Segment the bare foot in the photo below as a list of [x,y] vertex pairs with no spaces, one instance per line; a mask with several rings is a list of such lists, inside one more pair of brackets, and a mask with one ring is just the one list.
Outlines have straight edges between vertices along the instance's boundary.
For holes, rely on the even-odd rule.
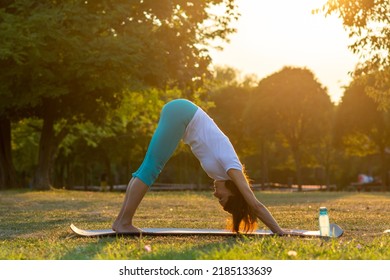
[[118,219],[116,219],[112,225],[112,230],[116,231],[116,227],[117,229],[119,225]]
[[113,224],[112,228],[115,232],[120,233],[141,233],[142,231],[138,228],[132,225],[122,225],[118,222],[117,221]]

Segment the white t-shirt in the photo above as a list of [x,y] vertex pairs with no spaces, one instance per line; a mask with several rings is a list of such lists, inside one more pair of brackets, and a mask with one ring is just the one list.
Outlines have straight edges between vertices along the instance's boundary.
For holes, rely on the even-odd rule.
[[227,136],[222,132],[211,118],[199,107],[194,116],[187,127],[183,138],[184,142],[190,146],[192,151],[200,162],[202,167],[208,175],[211,178],[215,180],[230,180],[230,178],[227,174],[228,169],[235,169],[242,170],[242,166],[232,145]]

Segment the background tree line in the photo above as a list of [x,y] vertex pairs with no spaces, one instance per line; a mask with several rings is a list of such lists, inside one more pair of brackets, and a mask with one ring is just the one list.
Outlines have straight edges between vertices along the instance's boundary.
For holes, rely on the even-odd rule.
[[[351,48],[359,54],[365,51],[360,47],[372,44],[371,48],[379,51],[358,68],[339,105],[332,104],[326,90],[309,69],[288,67],[258,81],[252,77],[241,79],[234,69],[218,68],[211,72],[207,48],[217,37],[224,40],[234,31],[229,25],[237,16],[234,0],[154,1],[48,1],[4,0],[0,7],[0,36],[3,42],[0,52],[0,66],[8,71],[0,72],[0,189],[29,185],[35,189],[100,184],[103,175],[110,184],[125,184],[141,162],[157,123],[161,106],[173,98],[188,98],[202,106],[214,119],[231,140],[252,179],[258,183],[335,184],[342,188],[354,181],[361,172],[380,177],[383,185],[388,186],[389,117],[386,110],[389,88],[389,60],[381,57],[390,42],[374,44],[372,38],[363,40],[361,36]],[[181,145],[159,178],[160,183],[205,183],[210,182],[187,146]],[[357,34],[355,29],[366,28],[362,19],[354,23],[356,8],[365,11],[366,20],[388,6],[387,1],[377,1],[367,7],[367,1],[352,1],[357,5],[343,6],[343,1],[329,1],[322,12],[350,16],[344,22]],[[223,16],[213,14],[209,7],[218,5],[226,9]],[[388,18],[374,18],[370,20],[390,22]],[[388,26],[381,31],[385,38]]]

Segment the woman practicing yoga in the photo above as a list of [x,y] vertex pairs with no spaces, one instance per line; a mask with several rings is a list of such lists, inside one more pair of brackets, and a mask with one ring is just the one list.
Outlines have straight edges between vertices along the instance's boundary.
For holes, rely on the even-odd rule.
[[113,230],[119,233],[136,232],[141,231],[133,225],[133,217],[141,201],[151,185],[152,185],[175,150],[181,139],[190,146],[193,153],[199,160],[203,169],[214,181],[214,195],[218,200],[224,210],[232,214],[232,231],[237,232],[241,230],[247,232],[255,228],[257,217],[274,232],[281,235],[285,234],[271,214],[263,204],[257,200],[251,189],[243,168],[233,147],[229,140],[206,113],[192,102],[184,99],[178,99],[167,103],[162,109],[158,126],[155,131],[142,164],[134,174],[128,185],[125,198],[120,212],[112,226]]

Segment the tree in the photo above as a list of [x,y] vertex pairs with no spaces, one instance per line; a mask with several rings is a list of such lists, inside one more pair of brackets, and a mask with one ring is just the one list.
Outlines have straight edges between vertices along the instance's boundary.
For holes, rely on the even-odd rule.
[[[346,97],[344,106],[350,108],[342,110],[354,110],[351,108],[364,107],[364,111],[370,111],[370,116],[366,119],[361,119],[356,123],[359,123],[359,129],[355,132],[355,136],[360,133],[360,137],[349,136],[350,140],[354,139],[353,143],[358,140],[367,139],[365,144],[369,146],[374,145],[375,149],[381,155],[382,169],[382,181],[386,182],[387,175],[385,175],[386,170],[383,146],[386,141],[387,135],[382,135],[388,133],[383,125],[384,118],[390,106],[390,2],[386,0],[359,0],[355,1],[333,0],[328,0],[323,9],[326,15],[334,14],[338,15],[349,32],[349,36],[355,40],[350,46],[350,49],[361,57],[361,64],[356,68],[355,75],[362,75],[360,82],[357,81],[350,85],[346,94],[355,96],[356,101],[352,102],[350,98]],[[373,118],[376,120],[371,125],[363,127],[366,120]],[[384,112],[374,112],[373,106]],[[359,118],[360,113],[355,112],[354,118]],[[375,105],[368,98],[369,96],[377,103]],[[358,146],[363,147],[361,141],[358,141]],[[360,101],[365,102],[358,105],[356,104]],[[384,136],[380,141],[379,136]],[[367,83],[368,76],[370,81]],[[360,151],[364,153],[369,151]]]
[[327,15],[335,14],[341,18],[345,27],[349,32],[349,36],[355,40],[350,46],[350,49],[361,57],[361,63],[356,70],[356,74],[367,73],[374,73],[374,82],[366,90],[372,98],[377,101],[380,109],[389,109],[390,105],[390,9],[390,2],[387,0],[328,0],[326,4],[323,6],[322,11]]
[[[243,117],[244,121],[245,134],[246,134],[251,147],[254,149],[254,153],[259,155],[257,160],[255,161],[260,163],[255,165],[253,169],[258,170],[258,172],[253,172],[259,174],[261,184],[264,186],[269,182],[269,167],[271,158],[270,154],[272,153],[272,147],[275,142],[276,127],[274,125],[273,113],[269,106],[272,101],[268,100],[271,96],[260,90],[258,85],[252,90],[250,91]],[[275,156],[271,157],[275,159]]]
[[246,141],[246,136],[244,128],[245,126],[243,117],[248,102],[249,94],[249,90],[239,86],[229,86],[214,92],[210,97],[210,101],[214,102],[214,106],[208,110],[208,112],[222,130],[230,139],[237,152],[243,157],[247,148]]
[[390,60],[389,56],[390,52],[390,3],[386,0],[336,0],[328,0],[323,8],[323,12],[327,15],[336,14],[342,19],[344,26],[348,29],[350,37],[356,40],[350,47],[354,53],[359,54],[366,62],[366,67],[373,67],[377,69],[390,65]]
[[16,177],[15,168],[12,161],[11,140],[11,121],[9,117],[11,111],[14,115],[20,107],[15,101],[12,96],[12,90],[20,85],[13,83],[13,77],[16,73],[9,67],[12,63],[12,61],[20,61],[23,52],[17,43],[24,41],[25,43],[25,38],[19,38],[16,40],[13,36],[12,28],[16,23],[11,19],[7,17],[7,13],[4,12],[6,8],[15,1],[9,0],[11,1],[2,1],[0,4],[0,38],[2,38],[2,45],[0,48],[0,67],[8,70],[0,72],[0,154],[0,189],[16,187],[18,184]]
[[[205,46],[213,39],[217,37],[224,39],[233,31],[228,25],[236,16],[234,0],[154,1],[150,0],[92,1],[40,1],[14,0],[4,5],[0,12],[0,36],[3,42],[0,52],[0,66],[8,71],[0,75],[0,104],[4,104],[0,109],[1,118],[9,122],[13,119],[34,116],[43,119],[39,150],[39,159],[38,166],[34,179],[34,189],[47,189],[50,185],[50,170],[58,147],[72,124],[89,121],[98,123],[104,121],[104,116],[119,105],[123,97],[122,93],[125,88],[140,90],[146,87],[164,88],[168,85],[184,88],[194,88],[201,82],[207,71],[210,60]],[[209,8],[214,5],[220,5],[226,9],[226,13],[218,17],[211,12]],[[209,23],[206,29],[205,22]]]
[[390,121],[388,112],[381,111],[377,110],[377,106],[374,101],[366,93],[365,88],[369,85],[374,82],[374,78],[370,75],[355,77],[354,81],[349,85],[345,92],[338,109],[335,130],[336,128],[337,143],[345,149],[346,153],[350,156],[365,157],[369,155],[379,155],[381,166],[381,177],[384,185],[388,185],[387,178],[387,162],[386,149],[389,144],[390,136]]
[[16,176],[15,168],[12,161],[11,146],[11,122],[8,120],[0,116],[0,132],[1,136],[0,147],[0,189],[8,187],[9,188],[15,188],[18,184]]
[[253,121],[261,122],[260,128],[264,130],[262,139],[272,134],[280,135],[282,139],[289,147],[294,161],[296,173],[296,178],[299,189],[301,189],[302,183],[302,170],[305,154],[310,146],[319,142],[326,131],[323,130],[323,124],[330,121],[330,113],[333,107],[325,88],[317,81],[313,73],[307,69],[287,67],[261,80],[258,87],[255,91],[252,101]]

